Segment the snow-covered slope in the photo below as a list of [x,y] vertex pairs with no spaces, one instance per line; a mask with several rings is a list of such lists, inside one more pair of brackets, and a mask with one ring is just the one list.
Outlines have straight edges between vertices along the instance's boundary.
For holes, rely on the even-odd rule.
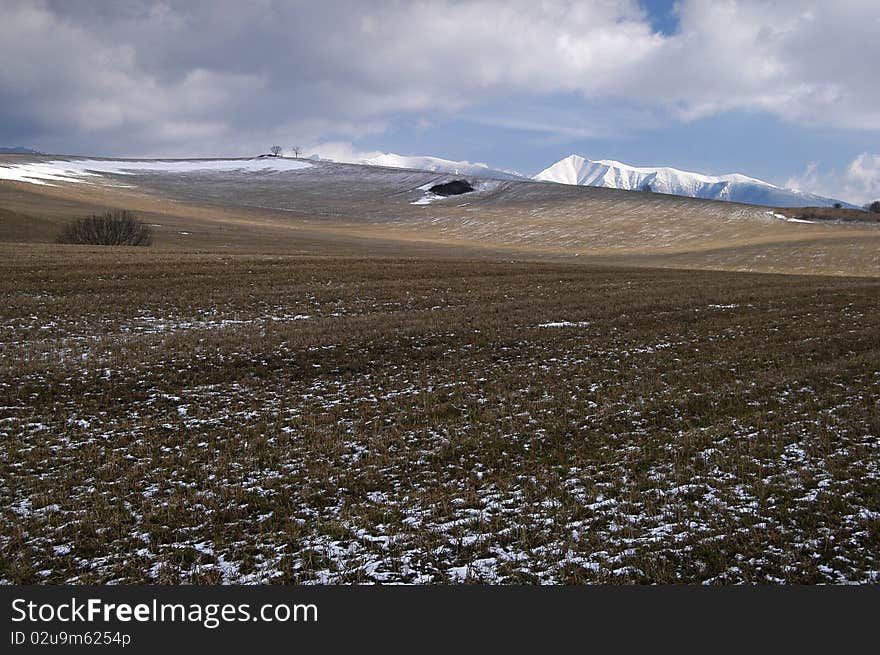
[[493,169],[482,163],[472,163],[465,161],[455,161],[429,156],[404,156],[391,153],[384,153],[377,156],[361,160],[357,163],[369,165],[424,170],[428,171],[502,179],[524,179],[524,176],[512,171]]
[[0,163],[0,180],[8,180],[41,184],[47,184],[53,181],[66,182],[82,182],[90,178],[100,177],[102,173],[124,175],[142,172],[170,173],[217,172],[279,172],[311,168],[311,164],[300,160],[277,157],[265,157],[245,159],[143,160],[110,160],[80,159],[40,161],[4,164]]
[[533,179],[573,185],[591,186],[660,193],[778,207],[831,206],[838,202],[847,207],[856,207],[847,203],[793,189],[782,188],[763,181],[738,174],[712,176],[665,167],[653,168],[639,168],[611,160],[589,160],[577,155],[570,155],[537,174]]

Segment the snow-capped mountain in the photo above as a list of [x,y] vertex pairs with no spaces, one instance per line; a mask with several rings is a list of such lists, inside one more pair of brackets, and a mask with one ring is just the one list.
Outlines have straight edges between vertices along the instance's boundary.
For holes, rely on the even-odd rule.
[[665,167],[649,168],[634,167],[612,160],[593,161],[577,155],[570,155],[537,174],[533,179],[572,185],[592,186],[639,191],[651,191],[659,193],[777,207],[832,206],[838,202],[845,207],[856,207],[847,203],[793,189],[779,187],[763,181],[738,174],[712,176]]
[[513,171],[493,169],[482,163],[472,163],[465,161],[457,161],[428,156],[404,156],[391,153],[384,153],[367,159],[362,159],[358,162],[363,164],[396,168],[406,168],[446,173],[503,179],[526,179],[525,177]]

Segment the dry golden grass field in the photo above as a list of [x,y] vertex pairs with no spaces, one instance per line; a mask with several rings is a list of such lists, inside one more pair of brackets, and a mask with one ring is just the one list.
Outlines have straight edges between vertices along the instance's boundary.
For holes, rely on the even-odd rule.
[[[634,267],[661,267],[827,275],[880,276],[880,226],[869,213],[830,209],[823,221],[807,210],[784,210],[655,194],[522,181],[482,180],[476,192],[422,205],[425,187],[452,176],[428,172],[312,161],[306,170],[289,171],[185,173],[133,172],[42,185],[0,180],[0,242],[50,243],[69,219],[107,209],[132,209],[153,226],[155,247],[160,250],[263,254],[292,254],[441,257],[455,256],[567,261]],[[0,166],[27,163],[40,157],[0,156]]]
[[[7,583],[371,583],[860,583],[880,581],[880,228],[874,224],[790,223],[763,208],[604,190],[505,181],[472,200],[412,205],[434,174],[406,172],[358,183],[350,167],[339,166],[336,183],[312,188],[296,178],[205,180],[143,175],[133,181],[47,186],[0,180],[0,580]],[[64,246],[50,243],[68,219],[111,208],[131,209],[154,227],[154,246],[147,248]],[[369,184],[399,189],[370,196]]]

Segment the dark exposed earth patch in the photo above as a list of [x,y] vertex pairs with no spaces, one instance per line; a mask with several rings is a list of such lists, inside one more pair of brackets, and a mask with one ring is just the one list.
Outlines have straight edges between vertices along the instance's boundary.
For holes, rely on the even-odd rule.
[[445,196],[458,195],[474,191],[473,187],[467,180],[454,180],[449,182],[438,184],[431,187],[430,191],[436,195]]

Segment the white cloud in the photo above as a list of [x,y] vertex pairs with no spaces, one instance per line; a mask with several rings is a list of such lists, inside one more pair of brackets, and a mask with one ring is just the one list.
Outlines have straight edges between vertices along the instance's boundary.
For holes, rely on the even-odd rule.
[[614,134],[611,128],[605,127],[580,126],[538,121],[522,120],[514,118],[502,118],[488,117],[475,119],[474,122],[492,126],[537,133],[555,137],[562,141],[586,139],[599,137],[608,138]]
[[[56,135],[78,135],[84,143],[100,140],[117,148],[194,154],[221,145],[230,153],[253,147],[254,141],[312,141],[361,136],[402,112],[453,111],[519,93],[596,92],[625,67],[636,65],[661,44],[634,0],[588,0],[542,3],[490,0],[368,4],[351,0],[319,4],[261,0],[255,3],[221,0],[204,5],[188,2],[77,3],[43,0],[11,0],[4,6],[4,39],[0,40],[0,60],[14,65],[0,67],[0,91],[10,102],[0,103],[0,121],[11,131]],[[182,125],[209,124],[186,138]]]
[[369,159],[384,154],[380,151],[363,151],[355,148],[351,142],[336,141],[334,142],[326,142],[309,145],[304,148],[302,156],[307,157],[317,156],[321,158],[343,163],[358,163],[365,159]]
[[751,0],[708,2],[685,0],[678,4],[682,33],[667,41],[660,57],[651,65],[648,77],[635,77],[651,84],[646,99],[664,99],[686,120],[733,109],[760,110],[799,124],[880,130],[880,89],[876,83],[875,61],[880,60],[880,44],[875,37],[880,25],[880,7],[875,0],[841,0],[834,2],[791,0],[774,2]]
[[[6,133],[31,134],[66,143],[102,143],[127,152],[181,154],[250,152],[256,143],[352,139],[381,129],[401,113],[456,112],[509,98],[578,93],[592,102],[628,103],[686,121],[733,109],[757,110],[800,124],[880,130],[880,85],[876,84],[875,62],[880,60],[880,7],[875,0],[776,0],[682,0],[676,5],[682,29],[670,36],[653,32],[648,17],[635,0],[441,1],[403,3],[239,1],[84,3],[55,0],[5,0],[3,38],[0,42],[0,121]],[[590,135],[589,125],[556,126],[557,133],[580,139]],[[550,121],[527,117],[534,130],[550,132]],[[526,118],[505,117],[515,127]]]
[[858,197],[865,202],[880,199],[880,155],[876,154],[863,153],[850,164],[847,170],[847,179],[849,186]]
[[844,171],[832,171],[822,172],[818,162],[809,163],[802,174],[788,179],[785,186],[803,189],[831,197],[839,198],[855,204],[863,205],[880,198],[880,154],[862,153],[851,162]]

